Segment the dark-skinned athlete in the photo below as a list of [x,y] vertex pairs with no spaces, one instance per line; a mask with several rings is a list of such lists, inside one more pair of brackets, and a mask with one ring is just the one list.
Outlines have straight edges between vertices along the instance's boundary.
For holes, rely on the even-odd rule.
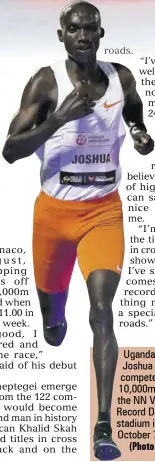
[[36,152],[41,160],[41,191],[35,203],[34,216],[33,251],[35,280],[43,318],[44,337],[49,344],[57,346],[61,344],[66,334],[67,326],[65,315],[65,308],[70,280],[76,257],[87,285],[90,301],[90,323],[94,336],[93,355],[96,374],[99,412],[94,434],[94,455],[101,460],[110,460],[120,456],[121,452],[113,441],[110,418],[112,391],[118,353],[118,347],[113,328],[112,302],[119,283],[123,261],[124,247],[122,207],[118,191],[121,174],[119,159],[119,152],[125,136],[124,120],[128,126],[133,139],[134,147],[140,154],[145,155],[153,150],[155,144],[148,134],[143,121],[143,109],[141,99],[137,93],[135,80],[130,70],[120,64],[97,61],[96,56],[100,41],[104,34],[98,9],[91,4],[82,1],[73,3],[63,9],[60,18],[61,27],[58,31],[59,40],[64,43],[67,54],[67,60],[38,70],[28,83],[24,90],[19,111],[12,121],[2,155],[10,164],[19,159],[27,157]]

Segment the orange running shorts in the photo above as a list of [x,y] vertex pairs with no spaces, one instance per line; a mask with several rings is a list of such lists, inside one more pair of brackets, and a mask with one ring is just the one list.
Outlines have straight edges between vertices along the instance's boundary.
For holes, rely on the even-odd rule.
[[47,293],[55,293],[60,292],[68,288],[76,258],[76,256],[81,270],[86,282],[90,273],[96,270],[103,269],[108,269],[116,272],[120,275],[123,262],[124,250],[124,239],[123,226],[122,205],[118,191],[109,194],[102,198],[85,201],[69,201],[56,199],[48,195],[41,191],[35,202],[34,213],[33,242],[33,249],[34,271],[36,286],[41,290]]

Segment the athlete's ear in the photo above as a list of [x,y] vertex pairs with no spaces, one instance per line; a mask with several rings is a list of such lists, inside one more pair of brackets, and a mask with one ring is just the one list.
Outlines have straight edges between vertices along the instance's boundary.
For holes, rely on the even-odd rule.
[[57,30],[58,37],[60,42],[63,42],[63,38],[62,29],[58,29],[60,30]]
[[105,30],[101,27],[100,32],[100,38],[103,38],[105,34]]

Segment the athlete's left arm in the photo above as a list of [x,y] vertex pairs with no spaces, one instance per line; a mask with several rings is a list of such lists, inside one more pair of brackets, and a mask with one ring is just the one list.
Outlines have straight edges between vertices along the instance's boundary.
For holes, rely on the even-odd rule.
[[151,136],[147,134],[147,130],[144,124],[143,119],[143,105],[140,97],[137,92],[136,87],[136,82],[131,71],[123,65],[114,63],[113,64],[118,73],[124,94],[124,106],[122,115],[126,123],[130,129],[131,136],[134,142],[134,147],[140,154],[144,155],[148,154],[153,151],[154,147],[154,142],[151,137]]

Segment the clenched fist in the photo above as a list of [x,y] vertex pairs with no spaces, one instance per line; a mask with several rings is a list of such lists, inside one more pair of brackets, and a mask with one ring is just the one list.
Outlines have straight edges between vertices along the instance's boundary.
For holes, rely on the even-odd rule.
[[132,129],[131,134],[132,138],[134,142],[134,148],[142,155],[146,155],[150,153],[154,150],[154,142],[150,135],[149,135],[142,130],[140,130],[135,127],[135,128]]

